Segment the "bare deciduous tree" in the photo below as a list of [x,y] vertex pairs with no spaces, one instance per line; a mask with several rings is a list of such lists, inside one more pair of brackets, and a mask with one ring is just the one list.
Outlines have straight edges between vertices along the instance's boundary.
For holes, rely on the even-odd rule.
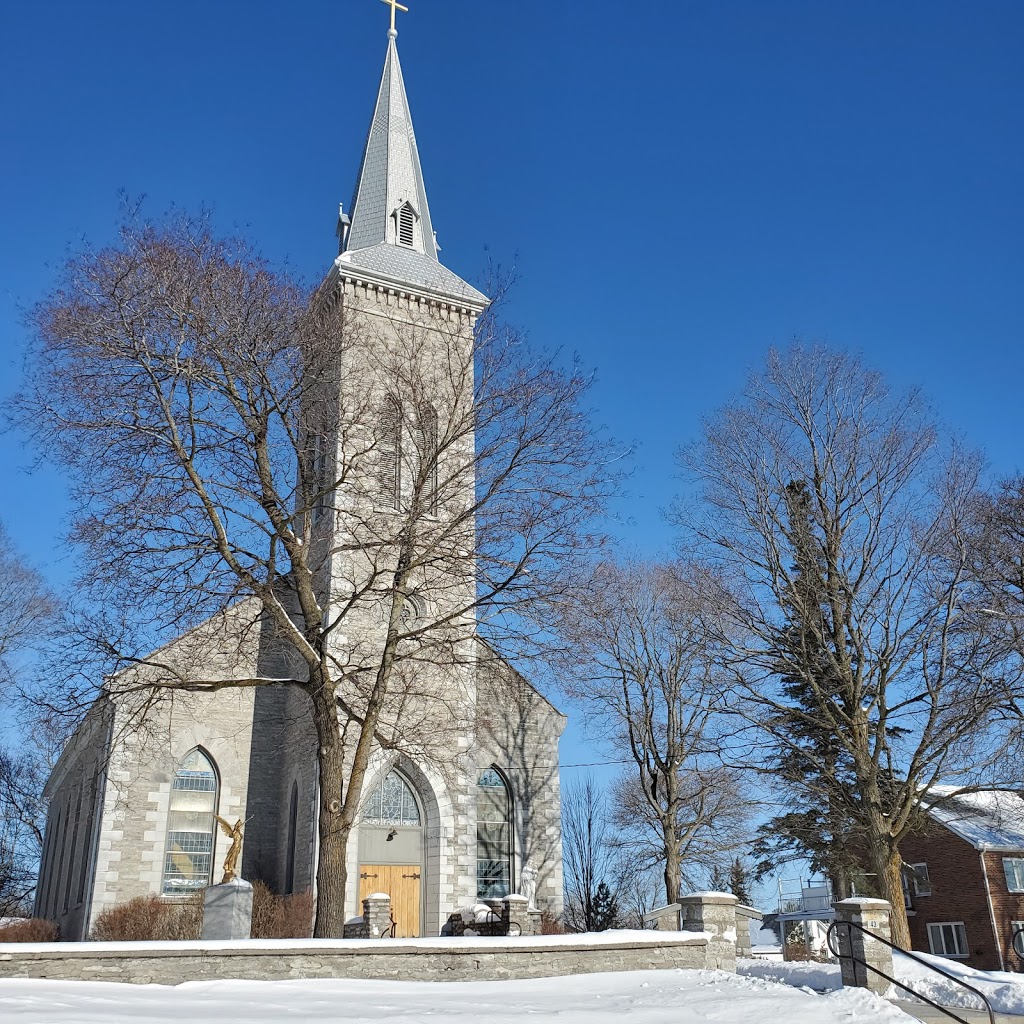
[[[690,501],[676,511],[678,520],[701,540],[721,573],[723,600],[716,619],[730,628],[722,638],[746,714],[768,732],[775,746],[793,744],[793,752],[813,763],[817,753],[799,737],[810,732],[835,738],[849,764],[850,783],[836,778],[822,759],[807,776],[806,799],[847,809],[881,893],[893,906],[893,940],[910,947],[901,883],[900,839],[919,824],[922,806],[938,782],[982,782],[1003,738],[988,729],[1005,694],[976,617],[964,613],[970,599],[968,530],[980,461],[943,441],[920,394],[891,395],[879,374],[864,367],[857,358],[820,347],[796,347],[785,353],[771,351],[764,373],[752,375],[742,396],[706,421],[701,442],[682,453],[682,463],[703,490],[703,506]],[[785,498],[793,484],[804,488],[808,499],[797,537]],[[799,706],[788,700],[781,679],[800,680],[803,696]],[[794,732],[793,715],[804,725]]]
[[[37,342],[30,384],[19,401],[24,423],[69,472],[75,489],[74,538],[85,552],[83,632],[116,671],[106,688],[123,705],[134,699],[135,722],[178,693],[283,684],[303,693],[317,736],[320,782],[316,936],[341,935],[345,916],[346,848],[356,820],[372,750],[452,757],[437,741],[465,717],[459,669],[478,658],[477,628],[499,647],[534,635],[549,603],[579,582],[582,555],[601,539],[592,533],[617,477],[583,405],[591,380],[577,368],[533,351],[490,312],[477,324],[448,307],[397,309],[392,322],[370,314],[330,280],[314,294],[266,264],[245,242],[215,237],[208,223],[181,218],[156,226],[128,221],[114,246],[85,252],[66,263],[60,284],[31,315]],[[218,672],[182,641],[149,654],[159,643],[203,623],[200,647],[218,632]],[[252,655],[256,628],[261,649],[271,640],[278,653],[274,670]]]
[[587,602],[569,608],[563,623],[579,665],[570,685],[571,692],[615,746],[635,763],[616,785],[614,803],[620,843],[632,847],[644,863],[662,866],[667,900],[673,902],[679,897],[681,881],[700,876],[722,853],[745,841],[749,807],[735,774],[722,765],[716,718],[716,697],[720,687],[715,642],[703,623],[703,599],[699,587],[686,566],[606,562],[597,567],[588,588]]
[[[45,773],[38,746],[30,735],[23,738],[16,749],[0,750],[0,914],[23,912],[35,885],[36,865],[42,844],[42,831],[45,814],[42,797]],[[15,549],[5,528],[0,524],[0,686],[8,693],[4,703],[8,712],[14,705],[12,698],[18,691],[18,670],[11,659],[49,633],[57,616],[57,604],[40,574],[28,564]]]
[[616,890],[617,868],[613,852],[608,801],[593,777],[588,777],[565,790],[562,805],[562,841],[565,896],[564,922],[569,929],[576,932],[595,931],[600,909],[595,903],[601,882]]

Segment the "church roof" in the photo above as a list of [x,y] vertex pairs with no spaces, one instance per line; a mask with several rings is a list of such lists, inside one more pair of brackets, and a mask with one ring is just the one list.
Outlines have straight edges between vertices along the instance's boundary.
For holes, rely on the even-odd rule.
[[484,295],[440,264],[408,101],[396,45],[397,31],[388,32],[388,46],[380,87],[358,178],[344,251],[335,265],[342,274],[347,266],[384,279],[384,283],[409,286],[437,296],[483,307],[488,301]]

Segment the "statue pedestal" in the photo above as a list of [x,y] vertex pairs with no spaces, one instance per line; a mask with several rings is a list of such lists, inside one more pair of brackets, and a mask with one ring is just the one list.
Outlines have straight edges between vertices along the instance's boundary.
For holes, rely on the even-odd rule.
[[204,890],[204,902],[201,937],[204,940],[250,939],[253,895],[252,886],[244,880],[236,879],[229,883],[210,886]]

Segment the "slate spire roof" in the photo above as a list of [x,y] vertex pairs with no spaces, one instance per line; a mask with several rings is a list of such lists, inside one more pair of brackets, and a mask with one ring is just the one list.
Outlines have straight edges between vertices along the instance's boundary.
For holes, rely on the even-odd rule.
[[371,276],[481,308],[487,304],[487,298],[440,264],[407,96],[396,44],[397,31],[388,32],[388,47],[378,96],[364,152],[351,211],[351,220],[337,264],[341,273],[348,266],[369,271]]

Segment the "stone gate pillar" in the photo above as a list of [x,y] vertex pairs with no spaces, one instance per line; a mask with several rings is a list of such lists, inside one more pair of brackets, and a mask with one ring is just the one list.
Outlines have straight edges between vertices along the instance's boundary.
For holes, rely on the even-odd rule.
[[882,995],[889,988],[889,981],[866,967],[865,963],[891,977],[893,973],[892,949],[860,929],[891,942],[890,918],[891,905],[885,900],[855,897],[835,903],[836,923],[834,946],[838,949],[844,987],[862,987]]
[[720,892],[699,892],[678,898],[681,931],[710,932],[708,948],[708,967],[734,972],[736,968],[737,928],[736,908],[739,901],[734,895]]

